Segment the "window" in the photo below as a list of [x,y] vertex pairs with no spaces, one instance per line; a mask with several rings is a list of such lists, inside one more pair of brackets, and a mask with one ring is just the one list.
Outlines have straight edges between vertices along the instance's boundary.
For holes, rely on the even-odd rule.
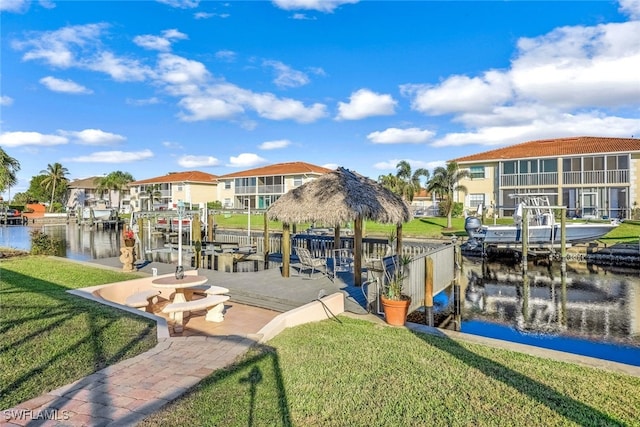
[[470,169],[470,177],[473,179],[484,179],[485,177],[485,170],[484,166],[471,166]]
[[226,180],[224,183],[224,189],[231,189],[231,182],[230,180]]
[[516,162],[514,161],[503,162],[503,174],[509,175],[510,174],[515,174],[516,172]]
[[182,192],[183,190],[183,185],[179,184],[176,187],[176,191],[178,192]]
[[541,171],[542,172],[550,173],[551,172],[557,172],[557,167],[558,163],[556,159],[545,159],[540,161]]
[[225,198],[224,201],[224,206],[227,208],[233,207],[232,203],[230,198]]
[[302,185],[302,176],[294,176],[293,181],[293,185],[294,187],[298,187],[298,186]]
[[485,195],[483,194],[470,194],[469,197],[469,206],[472,208],[476,208],[480,205],[486,206],[485,205]]

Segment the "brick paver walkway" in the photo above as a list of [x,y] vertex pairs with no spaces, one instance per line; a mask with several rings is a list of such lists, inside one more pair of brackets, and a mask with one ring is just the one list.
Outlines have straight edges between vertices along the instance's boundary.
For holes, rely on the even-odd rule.
[[229,365],[248,350],[257,341],[249,337],[233,336],[197,336],[168,338],[160,341],[152,350],[104,369],[75,382],[20,404],[13,408],[2,411],[1,426],[132,426],[170,401],[177,398],[215,370]]

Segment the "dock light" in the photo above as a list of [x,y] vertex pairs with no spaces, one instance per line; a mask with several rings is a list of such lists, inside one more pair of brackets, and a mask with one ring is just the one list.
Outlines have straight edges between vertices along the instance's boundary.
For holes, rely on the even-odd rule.
[[182,265],[182,220],[185,213],[185,206],[184,201],[178,200],[177,206],[178,222],[178,264],[175,275],[176,279],[183,279],[184,275],[184,269]]

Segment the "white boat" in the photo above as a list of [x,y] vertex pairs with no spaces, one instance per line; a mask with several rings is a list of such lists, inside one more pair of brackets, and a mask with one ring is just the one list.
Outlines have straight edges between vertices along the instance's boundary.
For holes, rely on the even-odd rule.
[[[561,242],[561,224],[555,220],[553,209],[549,203],[548,194],[540,193],[529,193],[525,194],[515,194],[510,197],[520,199],[513,216],[515,223],[508,225],[483,225],[478,217],[468,217],[465,222],[465,228],[470,239],[469,244],[491,244],[495,245],[504,244],[522,243],[524,236],[523,221],[527,221],[528,228],[526,241],[531,244],[557,244]],[[565,240],[567,244],[590,242],[604,236],[619,225],[617,219],[609,222],[579,222],[567,221],[565,225]],[[522,218],[525,210],[527,218]]]
[[117,219],[117,210],[113,208],[109,207],[108,201],[103,200],[98,200],[91,206],[83,208],[82,215],[82,219],[87,220],[91,219],[96,220],[100,220],[105,221],[110,220]]

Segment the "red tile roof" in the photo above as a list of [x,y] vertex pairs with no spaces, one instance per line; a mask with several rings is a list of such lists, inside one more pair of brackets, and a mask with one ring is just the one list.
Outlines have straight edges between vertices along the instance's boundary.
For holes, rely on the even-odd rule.
[[166,175],[132,182],[128,185],[132,186],[148,184],[165,183],[173,183],[184,182],[201,183],[216,184],[218,177],[214,175],[198,171],[186,171],[184,172],[171,172]]
[[77,179],[73,181],[68,184],[68,188],[87,189],[95,189],[97,186],[97,180],[101,178],[101,176],[92,177],[81,179]]
[[277,176],[282,175],[305,174],[309,173],[316,174],[324,174],[332,171],[333,170],[303,162],[287,162],[285,163],[280,163],[253,169],[241,171],[225,175],[218,177],[221,179],[244,177]]
[[640,151],[640,139],[631,138],[590,137],[584,136],[579,137],[561,138],[554,139],[531,141],[502,148],[488,151],[452,160],[457,163],[464,162],[526,158],[539,157],[553,157],[608,153],[627,153]]

